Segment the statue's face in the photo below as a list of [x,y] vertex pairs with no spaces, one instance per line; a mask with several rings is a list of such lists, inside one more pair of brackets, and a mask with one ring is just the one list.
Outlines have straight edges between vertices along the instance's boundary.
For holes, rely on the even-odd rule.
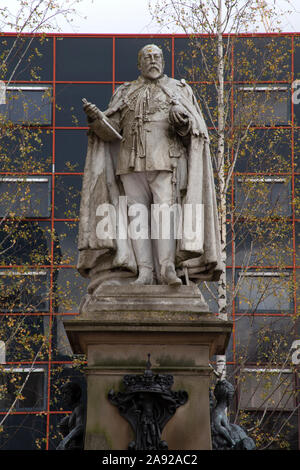
[[141,74],[145,78],[152,80],[158,79],[162,75],[164,66],[162,51],[156,46],[148,46],[143,49],[141,54],[140,63]]

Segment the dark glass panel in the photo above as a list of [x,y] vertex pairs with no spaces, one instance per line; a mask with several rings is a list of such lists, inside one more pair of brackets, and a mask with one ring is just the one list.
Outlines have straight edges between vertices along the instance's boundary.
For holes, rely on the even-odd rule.
[[44,369],[40,367],[35,367],[31,369],[30,367],[15,367],[4,367],[3,371],[1,371],[0,381],[1,385],[5,391],[0,400],[0,409],[5,410],[9,409],[15,401],[19,391],[22,386],[22,398],[18,399],[15,404],[14,409],[20,411],[44,410],[45,406],[46,378]]
[[[73,361],[73,351],[68,338],[64,325],[64,321],[75,319],[76,321],[76,315],[64,315],[56,315],[53,317],[52,328],[52,343],[51,341],[52,353],[51,351],[53,361]],[[54,401],[57,397],[53,397]]]
[[[294,122],[295,126],[300,126],[300,81],[298,80],[295,84],[293,90],[293,100],[294,118]],[[295,132],[295,138],[297,135],[297,129]]]
[[0,63],[2,64],[0,70],[1,80],[30,80],[49,81],[53,79],[53,39],[50,37],[19,37],[15,36],[5,37],[0,37]]
[[243,139],[240,146],[235,168],[235,171],[256,172],[287,172],[291,170],[291,151],[291,131],[286,129],[250,129],[244,139],[244,132],[241,136]]
[[270,367],[275,367],[285,362],[294,338],[294,322],[289,318],[279,316],[265,315],[258,316],[254,315],[245,315],[241,316],[237,315],[235,321],[236,358],[237,363],[241,361],[242,365],[259,362],[260,364],[265,363]]
[[[257,429],[257,423],[260,423],[259,433],[260,437],[258,447],[259,449],[275,451],[290,450],[299,450],[298,429],[298,416],[297,412],[272,410],[271,411],[266,408],[255,411],[246,411],[242,410],[242,423],[239,423],[246,429]],[[281,452],[276,452],[272,454],[278,456]],[[280,454],[285,456],[284,452]],[[256,440],[254,435],[254,440]]]
[[3,222],[0,228],[0,264],[3,265],[45,265],[50,263],[51,243],[51,225],[47,222],[8,221],[8,220]]
[[48,130],[44,130],[40,128],[32,129],[25,127],[21,129],[12,127],[5,130],[5,136],[1,136],[0,147],[0,171],[14,171],[33,172],[38,173],[51,171],[52,155],[52,131]]
[[56,299],[56,304],[55,311],[59,313],[78,313],[80,303],[87,290],[88,281],[85,277],[84,279],[75,268],[61,268],[57,269],[56,286],[56,290],[57,294]]
[[291,76],[291,38],[281,37],[245,37],[235,39],[234,50],[234,66],[235,80],[240,81],[276,81],[289,80]]
[[269,222],[255,220],[251,221],[246,220],[240,223],[236,222],[234,226],[235,240],[235,264],[241,266],[256,266],[260,265],[281,267],[293,264],[293,257],[292,224],[281,219],[280,220]]
[[87,126],[86,116],[83,110],[82,98],[86,98],[90,102],[95,103],[100,110],[105,110],[107,107],[112,94],[112,86],[108,84],[57,84],[56,89],[56,126],[62,127],[67,126],[73,127],[80,126]]
[[[300,172],[300,129],[295,129],[294,134],[294,168],[296,172]],[[299,106],[300,108],[300,103]]]
[[1,200],[0,205],[0,216],[4,217],[9,215],[12,217],[42,217],[47,218],[50,216],[51,204],[51,176],[0,176],[0,183]]
[[21,269],[10,269],[4,268],[0,270],[0,297],[1,303],[0,312],[18,312],[22,313],[49,312],[49,300],[50,274],[49,270],[43,269],[34,269],[30,268],[26,270],[25,267]]
[[13,451],[17,450],[45,450],[46,448],[45,442],[46,436],[47,418],[43,416],[29,414],[25,415],[9,415],[5,421],[3,427],[3,431],[0,435],[0,449],[3,450]]
[[210,285],[201,283],[199,287],[202,294],[209,308],[209,311],[212,312],[217,313],[218,311],[218,305],[216,299],[217,298],[218,284],[217,282],[211,282],[208,284]]
[[295,37],[294,40],[294,73],[295,78],[299,79],[300,77],[300,39],[299,37]]
[[83,364],[79,364],[79,361],[75,364],[63,364],[58,366],[54,365],[51,370],[51,387],[50,391],[51,401],[50,405],[51,407],[51,411],[71,411],[63,400],[62,393],[61,389],[64,384],[69,382],[74,383],[80,386],[82,395],[82,401],[85,406],[86,400],[86,380],[83,371]]
[[38,352],[38,361],[48,361],[48,356],[49,346],[48,342],[49,338],[49,316],[33,315],[0,315],[0,325],[1,339],[5,342],[6,350],[6,362],[33,361]]
[[[217,74],[217,42],[216,37],[208,38],[198,38],[175,38],[174,45],[174,66],[175,78],[179,79],[183,78],[189,81],[215,81]],[[225,80],[229,80],[231,73],[231,47],[229,47],[229,55],[226,55],[224,75]]]
[[235,91],[235,100],[234,117],[236,126],[248,126],[250,122],[252,126],[283,126],[290,125],[291,115],[291,102],[289,89],[286,85],[282,86],[258,86],[252,87],[247,85],[242,87],[237,87]]
[[52,124],[52,88],[49,86],[10,85],[7,89],[6,94],[6,104],[0,104],[0,114],[2,118],[15,124],[28,125],[37,125],[47,126]]
[[300,222],[298,221],[296,222],[295,223],[295,231],[296,253],[296,265],[299,266],[300,266]]
[[236,298],[236,311],[248,313],[293,313],[293,277],[291,272],[287,271],[282,272],[274,270],[254,271],[249,270],[245,272],[238,271],[236,275],[236,285],[238,285],[238,290]]
[[78,38],[71,38],[65,37],[56,39],[56,79],[60,81],[112,81],[112,38],[86,38],[82,37]]
[[295,199],[295,214],[296,218],[300,218],[300,203],[299,205],[300,198],[299,200],[300,194],[300,175],[295,175],[294,178],[294,187],[295,195],[294,193]]
[[116,81],[128,81],[135,80],[140,74],[138,67],[138,51],[148,44],[154,44],[161,48],[163,52],[165,63],[164,73],[169,76],[171,76],[172,70],[171,43],[171,39],[167,38],[153,38],[150,36],[147,38],[116,38],[115,53],[116,60],[115,71],[115,77]]
[[87,149],[87,131],[78,129],[76,130],[56,130],[55,149],[55,167],[57,172],[83,172]]
[[71,219],[75,218],[79,216],[80,197],[81,191],[82,177],[78,175],[63,175],[55,177],[55,218],[64,219]]
[[[209,308],[209,311],[213,313],[218,314],[218,282],[210,282],[208,283],[200,283],[199,288]],[[230,301],[232,289],[232,271],[230,268],[226,270],[226,281],[227,285],[228,297],[227,312],[229,318],[232,310],[231,299]]]
[[232,362],[234,359],[233,339],[233,333],[232,333],[229,340],[228,345],[225,351],[226,359],[227,361]]
[[[198,85],[192,84],[191,86],[199,105],[203,115],[207,127],[212,127],[217,121],[217,98],[214,85],[196,84]],[[225,91],[225,106],[230,106],[230,95]]]
[[267,406],[270,409],[277,409],[292,410],[295,405],[294,382],[294,376],[290,373],[284,373],[279,369],[263,370],[247,369],[242,372],[243,379],[241,380],[240,391],[240,407],[243,409],[263,409]]
[[226,262],[227,266],[231,266],[232,262],[232,235],[231,224],[229,221],[226,225]]
[[274,177],[244,176],[235,178],[235,201],[236,211],[244,217],[278,217],[291,215],[291,183],[289,177]]
[[54,250],[56,254],[54,261],[55,264],[72,265],[76,265],[77,261],[78,253],[77,243],[78,231],[78,223],[74,222],[55,222],[55,231]]

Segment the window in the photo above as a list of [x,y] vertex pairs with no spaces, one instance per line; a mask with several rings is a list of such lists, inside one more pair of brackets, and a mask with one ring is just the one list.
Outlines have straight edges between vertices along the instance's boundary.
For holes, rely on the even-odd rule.
[[55,148],[56,172],[67,172],[74,173],[83,172],[84,168],[87,150],[87,145],[88,139],[86,130],[74,129],[70,129],[66,130],[56,130]]
[[235,321],[235,351],[238,362],[242,361],[247,364],[260,362],[276,365],[285,361],[288,355],[292,343],[295,336],[295,331],[294,323],[289,316],[275,315],[258,315],[236,314]]
[[0,145],[0,171],[34,173],[51,172],[52,160],[52,131],[49,129],[35,127],[35,128],[15,126],[11,126],[5,129],[5,135],[1,136]]
[[[184,78],[191,81],[214,81],[216,77],[217,63],[217,44],[214,37],[204,38],[206,37],[176,37],[174,41],[174,58],[175,78],[180,79]],[[229,81],[231,77],[231,60],[227,56],[224,64],[225,81]]]
[[294,410],[294,400],[293,377],[290,369],[257,369],[245,368],[242,373],[242,378],[240,388],[240,408],[246,410],[265,408],[280,410]]
[[54,260],[55,264],[72,265],[76,265],[78,256],[77,238],[78,234],[78,224],[74,222],[56,222],[55,225],[54,255]]
[[31,271],[23,271],[8,269],[2,269],[0,272],[0,312],[19,312],[23,313],[36,312],[49,312],[49,285],[50,287],[49,273],[47,270]]
[[9,85],[6,90],[6,104],[0,105],[0,113],[4,118],[6,120],[16,124],[29,125],[51,125],[52,121],[52,105],[51,101],[52,89],[48,86],[30,86],[24,85],[20,86],[16,85],[10,86]]
[[70,315],[66,316],[58,315],[53,316],[52,329],[52,360],[60,360],[58,361],[65,360],[70,361],[73,357],[73,351],[68,338],[63,322],[70,319],[75,318]]
[[0,377],[0,382],[2,391],[0,401],[0,409],[7,410],[12,405],[22,387],[21,397],[16,402],[14,409],[19,411],[24,410],[41,410],[45,408],[45,387],[46,383],[45,378],[45,372],[43,368],[28,368],[24,367],[10,368],[5,367],[1,372]]
[[86,293],[88,283],[86,279],[81,276],[76,269],[72,268],[61,268],[56,271],[57,276],[55,281],[55,285],[57,285],[57,295],[55,299],[56,302],[55,311],[59,313],[78,313],[80,303],[83,297]]
[[112,84],[93,84],[89,83],[85,84],[62,84],[60,83],[56,85],[56,102],[57,106],[56,113],[56,125],[60,127],[69,126],[75,127],[78,126],[82,126],[87,127],[87,120],[85,112],[83,110],[82,98],[85,98],[96,105],[101,111],[106,110],[112,94]]
[[[239,266],[291,266],[293,263],[293,236],[292,223],[287,221],[284,223],[281,217],[279,220],[265,221],[264,219],[246,220],[242,222],[236,222],[234,226],[235,244],[235,264]],[[230,257],[227,264],[231,261]]]
[[11,414],[6,419],[3,426],[3,430],[0,434],[0,444],[1,450],[15,451],[16,450],[38,450],[36,449],[46,450],[45,437],[47,434],[47,417],[39,414],[33,413],[23,414]]
[[291,133],[290,129],[272,128],[262,129],[256,128],[252,128],[247,134],[241,144],[235,168],[235,171],[242,172],[249,172],[253,173],[260,172],[279,173],[291,171],[291,158],[292,154],[291,141]]
[[237,311],[248,313],[280,313],[284,312],[291,313],[293,310],[293,302],[291,277],[289,272],[263,271],[248,271],[237,273],[238,292],[236,302]]
[[278,177],[272,176],[268,177],[254,176],[244,176],[235,178],[235,204],[237,212],[242,213],[243,216],[248,217],[279,217],[291,215],[291,188],[290,179],[286,177]]
[[14,217],[41,217],[48,218],[50,215],[51,176],[44,176],[16,177],[6,176],[4,177],[0,177],[0,192],[1,196],[0,207],[0,217],[5,217],[9,216]]
[[288,125],[290,120],[290,94],[287,86],[239,86],[237,89],[235,117],[235,124],[244,126],[250,123],[253,126],[273,126]]
[[82,177],[78,175],[57,175],[55,178],[55,217],[61,219],[73,219],[79,216],[80,201],[80,197],[82,184]]
[[291,77],[291,37],[273,36],[248,37],[236,37],[234,48],[234,68],[235,80],[240,81],[258,80],[263,81],[278,81],[289,80]]
[[113,42],[111,38],[79,37],[81,38],[71,37],[58,37],[56,40],[56,79],[70,81],[108,81],[112,80],[112,72]]
[[44,221],[34,222],[30,221],[6,220],[2,222],[0,229],[0,265],[4,266],[36,265],[40,265],[44,266],[49,264],[50,260],[51,246],[51,223]]
[[17,34],[17,35],[1,36],[0,41],[0,53],[1,61],[5,62],[5,66],[1,71],[5,80],[32,81],[38,80],[45,81],[51,81],[53,78],[53,38],[42,35],[38,35],[34,36]]

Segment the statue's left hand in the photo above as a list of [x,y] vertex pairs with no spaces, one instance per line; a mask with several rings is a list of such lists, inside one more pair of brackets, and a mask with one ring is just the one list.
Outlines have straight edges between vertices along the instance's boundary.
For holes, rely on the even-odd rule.
[[173,105],[170,111],[170,119],[173,125],[178,128],[186,126],[188,124],[189,120],[188,114],[187,114],[185,109],[179,104]]

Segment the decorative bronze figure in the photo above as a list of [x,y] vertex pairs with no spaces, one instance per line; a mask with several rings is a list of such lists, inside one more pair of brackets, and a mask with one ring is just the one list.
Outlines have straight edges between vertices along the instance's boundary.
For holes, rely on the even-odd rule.
[[62,392],[64,405],[72,410],[72,414],[63,418],[59,424],[59,430],[63,437],[56,450],[83,450],[84,446],[84,408],[81,399],[81,395],[82,395],[80,386],[74,382],[68,382],[62,386]]
[[120,413],[130,424],[135,433],[135,440],[130,442],[128,448],[131,450],[163,450],[168,449],[167,442],[161,439],[161,434],[164,427],[175,413],[177,408],[187,402],[188,396],[186,391],[171,391],[174,380],[172,375],[155,374],[151,371],[150,354],[148,356],[147,367],[143,375],[128,375],[124,376],[123,381],[125,392],[116,393],[112,390],[108,393],[108,398],[111,403],[118,407]]
[[226,410],[229,406],[234,394],[234,388],[231,383],[226,380],[217,381],[214,391],[216,402],[215,406],[214,406],[212,394],[210,395],[211,417],[212,444],[213,450],[254,450],[256,446],[254,442],[239,425],[229,423]]

